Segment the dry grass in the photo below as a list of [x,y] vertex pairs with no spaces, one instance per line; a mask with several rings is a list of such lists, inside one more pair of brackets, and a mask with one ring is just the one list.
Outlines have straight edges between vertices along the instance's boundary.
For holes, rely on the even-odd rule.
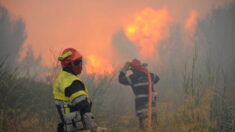
[[[158,112],[158,123],[153,124],[156,128],[156,130],[147,130],[147,132],[207,132],[211,131],[216,132],[230,132],[234,131],[234,107],[235,105],[231,98],[226,97],[221,91],[225,91],[226,79],[226,74],[218,74],[222,71],[214,69],[207,73],[200,71],[196,64],[197,59],[195,57],[191,67],[179,72],[183,73],[181,85],[183,91],[178,96],[177,93],[172,93],[167,96],[177,96],[182,97],[177,100],[159,100],[157,104],[157,109],[153,110]],[[0,97],[1,101],[0,106],[0,132],[29,132],[33,131],[37,132],[52,131],[50,132],[56,131],[56,126],[58,122],[58,116],[53,101],[51,90],[51,84],[35,81],[29,78],[19,78],[15,76],[15,71],[4,67],[4,64],[0,64],[0,85],[1,89]],[[134,96],[130,88],[125,87],[117,83],[117,74],[115,74],[111,77],[97,77],[94,75],[83,75],[82,78],[89,89],[90,94],[93,101],[93,112],[100,127],[101,126],[109,128],[110,132],[139,132],[138,123],[134,110]],[[224,80],[222,85],[220,79],[221,75]],[[231,97],[235,97],[233,93]]]

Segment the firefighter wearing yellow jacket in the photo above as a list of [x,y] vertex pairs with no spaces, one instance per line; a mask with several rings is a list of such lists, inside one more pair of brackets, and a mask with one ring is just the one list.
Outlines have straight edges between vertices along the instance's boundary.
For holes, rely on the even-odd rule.
[[61,63],[63,69],[59,74],[53,85],[53,93],[57,110],[59,114],[61,121],[62,122],[58,124],[58,132],[105,132],[108,130],[105,128],[101,128],[97,127],[97,125],[91,112],[91,101],[89,100],[88,91],[86,87],[83,82],[81,81],[77,75],[81,73],[82,69],[82,55],[72,48],[68,48],[63,51],[62,55],[58,58]]

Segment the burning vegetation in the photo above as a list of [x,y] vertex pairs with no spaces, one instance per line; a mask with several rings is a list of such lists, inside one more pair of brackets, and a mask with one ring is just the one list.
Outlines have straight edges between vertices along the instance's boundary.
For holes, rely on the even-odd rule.
[[107,61],[103,58],[96,55],[91,55],[87,56],[87,62],[85,63],[86,69],[86,73],[89,74],[95,74],[99,75],[99,74],[103,75],[108,74],[112,74],[114,70],[113,66]]
[[172,19],[169,15],[168,11],[167,9],[155,10],[151,8],[146,8],[134,17],[125,28],[125,33],[127,36],[133,43],[138,49],[141,56],[141,57],[145,58],[149,58],[154,56],[155,59],[159,59],[157,54],[154,54],[157,52],[154,50],[158,50],[158,42],[166,38],[169,33],[170,23]]
[[[235,9],[235,4],[230,6],[213,10],[208,18],[200,19],[198,11],[191,11],[183,23],[176,23],[170,12],[167,8],[160,9],[148,8],[139,11],[123,25],[123,31],[125,36],[137,50],[140,59],[145,60],[149,63],[149,70],[158,73],[160,80],[156,87],[158,96],[156,109],[158,117],[158,123],[153,124],[156,129],[154,132],[163,132],[167,131],[184,132],[234,132],[235,128],[235,105],[234,101],[235,97],[235,90],[234,81],[235,77],[234,34],[235,19],[234,15]],[[11,68],[12,64],[7,62],[4,58],[0,60],[0,131],[9,132],[34,131],[38,132],[51,131],[56,131],[57,124],[59,121],[51,94],[51,87],[53,80],[60,69],[57,65],[54,67],[43,67],[40,57],[33,61],[32,53],[27,55],[24,66],[21,62],[13,63],[15,67]],[[134,104],[134,96],[131,90],[119,84],[116,72],[121,69],[113,63],[116,62],[121,66],[127,58],[120,58],[107,49],[107,54],[103,55],[96,53],[86,51],[84,55],[86,60],[83,66],[85,72],[81,76],[88,89],[90,95],[93,102],[93,113],[98,125],[106,127],[112,132],[139,132],[138,121],[135,115]],[[5,10],[0,10],[0,22],[1,46],[3,44],[8,46],[12,42],[12,36],[21,36],[18,42],[22,45],[24,38],[24,27],[22,20],[11,29],[9,18]],[[185,46],[184,35],[185,30],[194,38],[188,42],[191,44]],[[43,80],[35,79],[44,69],[47,73]],[[103,51],[108,47],[101,43]],[[161,65],[155,62],[162,61]],[[9,53],[15,53],[15,50]],[[35,69],[36,65],[39,70]],[[19,28],[21,32],[17,32]],[[93,51],[96,50],[94,46]]]

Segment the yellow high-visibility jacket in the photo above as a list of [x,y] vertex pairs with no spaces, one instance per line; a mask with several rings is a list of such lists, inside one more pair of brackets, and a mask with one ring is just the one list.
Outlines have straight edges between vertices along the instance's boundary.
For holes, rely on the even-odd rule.
[[[78,76],[75,75],[65,71],[61,71],[58,76],[56,80],[54,81],[53,86],[53,92],[54,98],[56,102],[56,105],[60,107],[61,115],[62,116],[66,116],[66,113],[68,116],[70,112],[71,114],[70,107],[68,106],[73,105],[74,100],[76,100],[80,97],[84,97],[88,98],[88,91],[84,84],[85,89],[84,90],[80,90],[76,92],[75,92],[69,96],[69,97],[65,95],[65,89],[69,87],[73,82],[77,80],[83,83],[82,80],[80,80]],[[90,130],[79,130],[81,131],[76,131],[79,132],[90,132]]]
[[65,89],[69,86],[76,80],[77,80],[83,83],[79,78],[79,77],[65,71],[61,71],[58,76],[53,85],[53,91],[54,99],[59,100],[67,101],[71,101],[78,97],[79,96],[83,95],[87,96],[88,99],[88,91],[86,87],[84,91],[81,90],[73,94],[69,97],[66,97],[65,94]]

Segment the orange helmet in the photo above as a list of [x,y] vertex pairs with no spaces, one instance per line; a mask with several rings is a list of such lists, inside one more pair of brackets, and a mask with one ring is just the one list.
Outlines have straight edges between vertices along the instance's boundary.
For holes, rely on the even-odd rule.
[[62,55],[57,59],[60,61],[63,68],[67,67],[71,65],[71,67],[73,71],[76,75],[81,73],[82,67],[82,55],[76,50],[72,48],[69,48],[65,49],[62,53]]

